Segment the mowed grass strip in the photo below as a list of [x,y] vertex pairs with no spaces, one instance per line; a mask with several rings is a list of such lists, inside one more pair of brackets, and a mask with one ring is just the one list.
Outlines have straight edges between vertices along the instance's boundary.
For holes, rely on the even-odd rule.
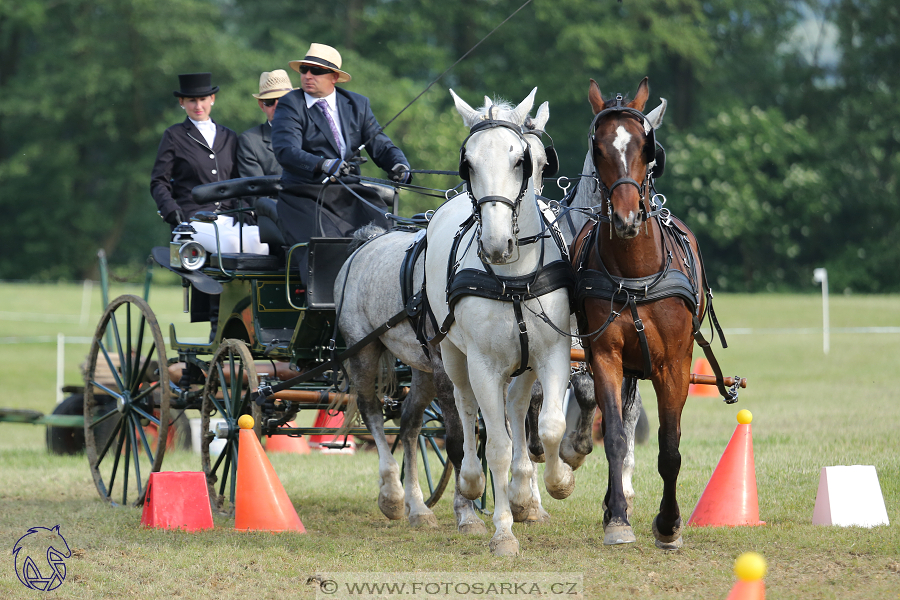
[[[687,528],[683,550],[666,554],[654,548],[650,525],[659,505],[662,485],[656,470],[656,418],[652,385],[641,384],[651,423],[651,441],[637,449],[635,528],[638,543],[623,547],[603,547],[600,520],[608,467],[599,446],[577,473],[576,492],[564,502],[542,496],[553,521],[543,525],[514,525],[523,552],[517,558],[503,559],[490,556],[487,537],[467,537],[455,533],[449,490],[434,509],[441,526],[436,530],[412,530],[405,521],[388,522],[377,508],[377,460],[374,453],[270,457],[307,530],[307,535],[234,532],[230,520],[216,517],[216,530],[194,534],[140,529],[140,510],[106,507],[95,491],[84,456],[56,457],[44,451],[44,427],[0,423],[0,531],[9,549],[29,527],[58,525],[76,554],[69,560],[67,581],[50,596],[65,598],[313,598],[316,592],[306,579],[319,572],[471,571],[584,572],[587,598],[725,598],[734,581],[733,561],[744,550],[761,552],[770,564],[766,581],[768,598],[896,598],[900,587],[900,463],[896,433],[900,418],[900,385],[896,384],[900,334],[831,334],[831,353],[823,355],[821,335],[758,334],[729,336],[729,349],[715,349],[726,372],[751,378],[737,405],[726,406],[717,398],[689,398],[682,422],[682,467],[678,490],[684,520],[688,518],[736,426],[737,410],[751,409],[760,514],[766,526],[737,528]],[[863,464],[876,466],[891,525],[869,529],[811,526],[811,519],[821,466]],[[0,345],[5,368],[0,373],[1,405],[53,410],[56,346],[52,344]],[[717,296],[715,305],[725,328],[821,328],[821,299],[817,296]],[[893,296],[831,298],[832,327],[900,326],[900,298]],[[0,302],[14,294],[18,306],[8,312],[80,314],[81,286],[52,286],[55,298],[48,298],[47,286],[0,285]],[[76,325],[0,321],[0,337],[53,334],[64,326],[66,335],[90,335],[100,309],[97,303],[86,334]],[[158,287],[151,292],[150,304],[177,326],[180,338],[188,318],[180,315],[180,288]],[[12,599],[33,596],[16,580],[11,557],[0,573],[0,590]],[[166,454],[164,470],[200,470],[199,457],[186,451]],[[67,382],[76,384],[82,354],[67,346]]]

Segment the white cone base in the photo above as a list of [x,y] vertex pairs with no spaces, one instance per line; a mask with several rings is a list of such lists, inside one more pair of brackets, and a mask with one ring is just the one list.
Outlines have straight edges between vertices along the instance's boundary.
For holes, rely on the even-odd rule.
[[883,496],[874,466],[855,465],[823,467],[820,474],[820,478],[812,522],[815,525],[853,526],[870,527],[889,524]]

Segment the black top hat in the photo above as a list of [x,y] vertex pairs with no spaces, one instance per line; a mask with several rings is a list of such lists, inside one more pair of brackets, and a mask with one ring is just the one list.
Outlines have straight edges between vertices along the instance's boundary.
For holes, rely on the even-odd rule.
[[173,92],[176,97],[182,97],[195,98],[209,96],[218,92],[219,86],[212,87],[211,82],[211,73],[192,73],[190,74],[179,74],[179,80],[180,90]]

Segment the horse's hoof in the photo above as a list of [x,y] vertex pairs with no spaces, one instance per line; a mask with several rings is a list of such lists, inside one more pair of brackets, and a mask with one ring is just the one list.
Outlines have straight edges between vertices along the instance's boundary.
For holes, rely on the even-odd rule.
[[476,517],[471,520],[458,525],[458,532],[467,535],[483,535],[489,533],[485,523]]
[[545,478],[545,485],[549,494],[555,499],[560,500],[565,499],[571,495],[575,488],[575,477],[573,472],[569,467],[564,467],[565,473],[559,485],[554,486],[548,485]]
[[417,528],[438,528],[438,523],[437,519],[433,513],[429,512],[425,513],[409,514],[409,522],[412,527]]
[[544,463],[545,461],[545,455],[546,454],[542,453],[540,455],[536,455],[532,454],[530,450],[528,452],[530,460],[535,463]]
[[620,520],[617,519],[612,521],[604,527],[604,545],[616,545],[634,543],[636,540],[632,527]]
[[550,515],[545,511],[541,505],[536,502],[531,502],[528,507],[518,511],[513,511],[513,521],[527,524],[531,524],[548,522],[550,519]]
[[404,518],[405,506],[402,496],[399,500],[393,500],[383,495],[379,495],[378,505],[381,511],[388,519],[397,520]]
[[490,552],[496,556],[514,556],[519,554],[519,543],[515,537],[510,538],[492,539],[490,543]]
[[584,462],[586,458],[586,454],[583,454],[576,451],[571,442],[566,439],[565,438],[560,446],[559,454],[561,459],[574,470],[577,470]]
[[458,525],[458,532],[467,535],[487,535],[488,530],[484,523],[479,518],[474,518],[474,520],[467,522]]
[[461,495],[465,498],[472,501],[479,500],[483,494],[485,483],[484,475],[479,471],[477,476],[474,481],[466,477],[461,474],[458,480],[458,489]]
[[662,535],[658,529],[657,522],[659,515],[657,515],[652,522],[652,530],[653,534],[656,539],[656,547],[665,550],[679,550],[683,545],[682,531],[683,527],[680,518],[678,519],[671,535]]

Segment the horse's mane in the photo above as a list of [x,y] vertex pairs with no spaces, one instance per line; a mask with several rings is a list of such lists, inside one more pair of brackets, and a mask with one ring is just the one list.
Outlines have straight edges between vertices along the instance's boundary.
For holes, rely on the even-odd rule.
[[[487,99],[484,105],[476,109],[473,117],[470,122],[464,124],[470,128],[479,121],[488,119],[490,114],[496,120],[503,120],[515,122],[518,126],[525,124],[513,118],[516,106],[508,101],[498,98],[488,104]],[[530,116],[526,116],[526,123],[530,118]]]
[[354,232],[352,236],[352,240],[349,246],[350,253],[354,251],[371,239],[381,234],[385,233],[385,229],[373,223],[369,223]]

